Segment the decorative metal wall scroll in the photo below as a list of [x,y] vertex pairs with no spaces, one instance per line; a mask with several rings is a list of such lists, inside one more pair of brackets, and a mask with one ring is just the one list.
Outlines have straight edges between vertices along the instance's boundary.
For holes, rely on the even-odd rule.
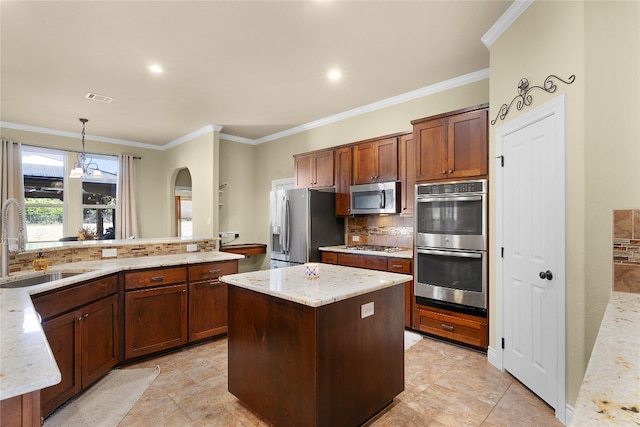
[[554,80],[556,79],[566,84],[572,84],[575,80],[575,75],[571,75],[566,81],[554,75],[549,75],[544,81],[543,86],[529,86],[529,81],[525,78],[521,79],[518,85],[518,95],[515,96],[509,104],[503,104],[500,109],[496,118],[491,121],[491,125],[495,125],[498,119],[502,120],[506,117],[515,101],[517,110],[521,110],[525,106],[529,106],[532,104],[533,98],[530,92],[534,89],[538,88],[548,93],[555,93],[557,86]]

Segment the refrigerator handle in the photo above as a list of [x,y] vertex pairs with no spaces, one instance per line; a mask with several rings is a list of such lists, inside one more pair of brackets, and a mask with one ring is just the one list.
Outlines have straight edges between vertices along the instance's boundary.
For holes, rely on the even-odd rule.
[[284,202],[283,228],[284,234],[283,251],[285,254],[289,254],[290,244],[290,211],[289,200],[286,196]]

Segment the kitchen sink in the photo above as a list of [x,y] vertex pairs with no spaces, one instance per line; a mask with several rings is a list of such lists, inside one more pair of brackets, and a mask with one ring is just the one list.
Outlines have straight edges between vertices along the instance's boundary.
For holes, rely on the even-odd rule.
[[70,272],[54,272],[41,275],[35,276],[22,279],[4,282],[0,284],[0,288],[19,288],[32,286],[74,276],[82,273]]

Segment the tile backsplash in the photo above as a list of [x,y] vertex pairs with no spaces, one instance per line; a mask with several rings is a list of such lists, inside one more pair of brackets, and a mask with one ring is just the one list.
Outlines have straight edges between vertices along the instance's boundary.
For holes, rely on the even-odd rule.
[[640,293],[640,209],[635,209],[631,210],[613,210],[613,291]]
[[[347,218],[347,245],[369,245],[396,246],[406,248],[413,248],[413,217],[402,217],[399,215],[367,215],[353,218]],[[354,237],[359,240],[355,242]]]

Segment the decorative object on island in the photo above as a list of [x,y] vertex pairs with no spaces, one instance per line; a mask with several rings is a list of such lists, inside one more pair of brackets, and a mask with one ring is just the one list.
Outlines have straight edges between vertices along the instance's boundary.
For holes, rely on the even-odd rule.
[[78,236],[77,240],[79,241],[90,240],[95,240],[96,238],[96,231],[87,226],[80,226],[78,230]]
[[491,125],[495,125],[498,119],[504,120],[513,104],[517,100],[516,107],[518,111],[522,110],[524,106],[529,106],[533,103],[533,98],[529,93],[534,89],[540,89],[548,93],[555,93],[557,86],[554,81],[554,78],[568,85],[572,84],[575,80],[575,75],[571,75],[566,81],[554,75],[549,75],[544,81],[542,86],[529,86],[529,81],[525,78],[521,79],[518,85],[518,95],[515,96],[508,105],[506,103],[501,106],[496,117],[491,121]]
[[304,274],[305,278],[310,279],[317,279],[319,276],[319,264],[317,263],[307,263],[305,264],[304,265]]
[[74,165],[69,177],[72,178],[79,178],[83,176],[103,176],[98,166],[85,152],[85,125],[89,120],[85,118],[79,118],[79,120],[82,124],[82,131],[81,135],[82,141],[82,152],[77,153],[77,161]]

